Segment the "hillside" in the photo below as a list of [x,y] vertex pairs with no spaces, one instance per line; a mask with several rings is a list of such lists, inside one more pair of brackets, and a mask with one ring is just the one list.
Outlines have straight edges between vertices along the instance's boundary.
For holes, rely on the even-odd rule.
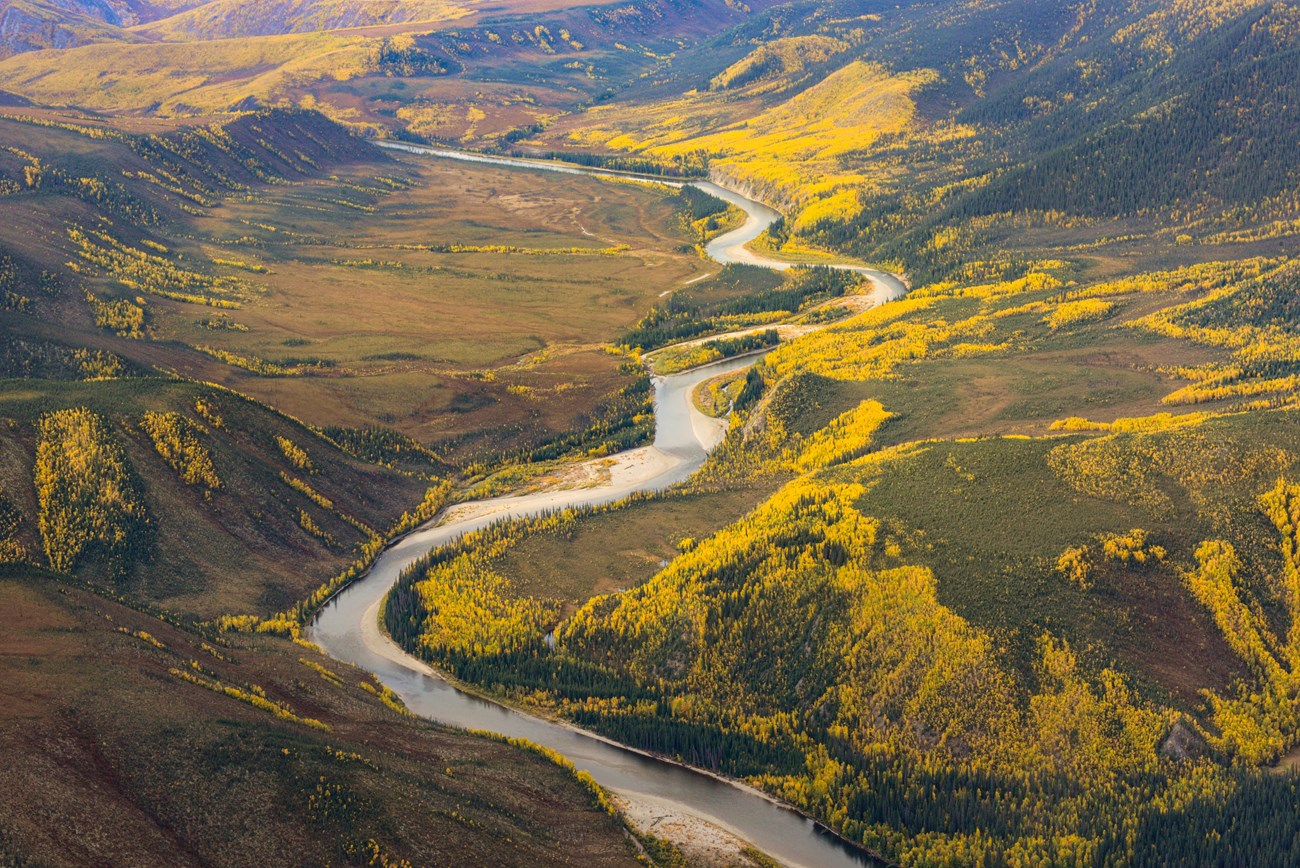
[[[0,482],[10,519],[5,537],[32,562],[78,574],[137,598],[208,619],[237,610],[270,614],[292,605],[351,560],[353,551],[395,523],[446,470],[435,461],[401,467],[361,459],[297,420],[218,384],[175,378],[176,350],[154,341],[160,313],[146,297],[195,312],[234,310],[246,283],[195,269],[160,242],[195,201],[320,172],[359,157],[363,144],[335,134],[319,115],[245,116],[204,137],[130,137],[102,127],[66,129],[5,120],[5,206],[23,211],[24,221],[5,222],[0,268],[6,314],[0,327],[5,426]],[[91,265],[67,265],[77,246],[93,251],[113,282],[98,279]],[[117,503],[98,502],[103,486],[121,487]]]
[[[558,194],[542,179],[525,180],[524,192],[547,197],[535,207],[495,191],[504,174],[388,157],[317,113],[297,110],[252,112],[220,124],[128,133],[93,116],[19,107],[0,123],[0,202],[25,216],[0,227],[2,422],[0,481],[11,557],[86,577],[131,597],[206,620],[232,614],[266,617],[293,607],[417,517],[428,518],[448,496],[447,481],[532,461],[615,450],[642,441],[650,431],[648,378],[622,354],[601,348],[671,286],[696,271],[676,198],[660,192],[583,181]],[[68,449],[83,453],[91,466],[56,461]],[[95,503],[103,485],[121,488],[113,503]],[[581,323],[566,315],[576,305],[592,311]],[[600,239],[584,233],[583,224],[606,227]]]
[[0,17],[0,57],[48,49],[64,49],[94,42],[122,40],[130,41],[130,35],[120,26],[121,18],[116,9],[106,4],[90,3],[57,4],[38,0],[15,0],[5,4]]
[[[936,286],[776,349],[757,369],[768,395],[741,403],[731,434],[688,492],[603,510],[504,525],[436,555],[407,576],[390,602],[388,628],[410,648],[460,676],[633,744],[746,779],[810,811],[891,860],[1003,863],[1017,854],[1043,861],[1207,861],[1229,846],[1256,864],[1283,864],[1294,815],[1275,811],[1295,800],[1295,781],[1260,772],[1297,744],[1292,667],[1295,480],[1300,469],[1295,342],[1274,312],[1294,294],[1294,266],[1262,261],[1212,264],[1112,281],[1064,281],[1047,274],[981,286]],[[630,539],[680,550],[667,568],[641,567],[617,587],[576,581],[587,569],[625,570],[609,549]],[[729,526],[707,504],[725,495],[762,504]],[[1206,837],[1175,836],[1179,823],[1195,823]]]
[[183,629],[35,571],[5,567],[0,580],[0,685],[0,745],[10,785],[0,795],[0,859],[18,864],[245,864],[257,861],[401,865],[485,862],[514,865],[567,864],[574,858],[593,865],[638,865],[621,824],[597,807],[569,770],[517,747],[421,724],[393,709],[391,697],[366,674],[340,665],[314,651],[280,639],[223,637]]
[[[424,2],[351,2],[335,0],[289,0],[277,3],[251,3],[240,0],[163,0],[157,3],[134,0],[7,0],[0,9],[4,37],[0,38],[0,57],[46,49],[67,49],[93,43],[126,42],[188,42],[367,28],[383,33],[432,29],[458,20],[473,19],[505,11],[500,4],[486,7],[477,2],[458,3],[435,0]],[[516,13],[542,12],[557,5],[551,0],[516,0],[509,10]]]
[[[359,572],[389,539],[434,516],[460,483],[537,458],[610,451],[648,436],[648,378],[600,339],[631,325],[663,289],[696,273],[687,203],[670,192],[588,182],[557,192],[538,179],[522,187],[547,199],[531,206],[490,171],[466,172],[386,155],[318,113],[290,108],[246,113],[216,124],[125,122],[87,113],[16,104],[0,123],[0,208],[23,219],[0,221],[0,582],[7,638],[0,754],[14,776],[0,823],[0,852],[6,862],[243,864],[252,859],[368,863],[635,864],[636,847],[587,781],[527,748],[423,727],[395,713],[393,696],[362,674],[336,667],[309,646],[266,634],[294,633],[300,618]],[[272,821],[256,819],[269,799],[287,807]],[[598,310],[578,327],[569,311],[593,302]],[[412,406],[413,384],[442,396]],[[357,232],[357,214],[371,216],[373,236]]]
[[765,5],[713,0],[639,0],[630,4],[591,4],[574,7],[545,0],[516,0],[507,4],[433,2],[343,2],[308,0],[271,4],[221,0],[166,9],[123,10],[39,5],[47,0],[18,0],[1,13],[11,25],[0,53],[0,86],[42,104],[171,117],[222,114],[287,103],[312,107],[368,135],[390,134],[396,129],[425,129],[484,114],[483,133],[498,137],[526,129],[665,65],[679,48],[720,32]]
[[1073,10],[1036,4],[904,4],[897,8],[794,4],[765,14],[677,59],[649,101],[617,100],[566,116],[546,129],[541,147],[627,150],[659,159],[698,151],[716,172],[787,206],[790,218],[771,242],[797,256],[811,247],[894,263],[919,280],[996,277],[1016,249],[1065,258],[1086,243],[1125,256],[1140,244],[1149,252],[1185,236],[1189,243],[1216,244],[1226,235],[1287,241],[1297,170],[1286,108],[1293,99],[1297,13],[1293,5],[1241,2],[1202,8],[1169,3],[1099,3]]
[[[529,452],[573,431],[611,425],[614,438],[629,436],[648,383],[624,359],[600,349],[674,283],[699,271],[671,195],[583,180],[559,195],[541,178],[524,178],[522,191],[544,197],[532,206],[505,189],[508,173],[385,155],[314,112],[280,110],[247,114],[222,124],[127,135],[87,115],[16,109],[0,126],[8,151],[0,153],[6,205],[24,210],[28,220],[0,226],[0,245],[12,271],[10,333],[110,352],[146,371],[162,370],[235,389],[319,428],[388,429],[452,452],[465,464],[498,459],[503,452]],[[581,324],[563,315],[577,302],[589,307],[593,318]],[[584,224],[609,226],[599,237],[584,233]]]
[[211,0],[195,7],[139,26],[135,31],[152,39],[175,42],[240,38],[406,24],[416,22],[425,25],[454,20],[473,14],[473,4],[460,5],[442,0],[426,2],[372,2],[322,2],[318,0],[286,0],[276,3],[252,3],[245,0]]

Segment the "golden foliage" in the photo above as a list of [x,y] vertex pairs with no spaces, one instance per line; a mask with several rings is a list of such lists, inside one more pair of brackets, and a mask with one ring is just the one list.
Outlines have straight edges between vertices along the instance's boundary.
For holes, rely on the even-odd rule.
[[39,438],[34,469],[34,480],[38,501],[38,525],[51,568],[69,573],[89,557],[101,556],[114,574],[122,574],[147,546],[149,521],[144,501],[121,448],[100,416],[82,407],[51,412],[41,417],[36,426]]
[[312,536],[320,540],[328,546],[332,548],[337,546],[337,543],[330,534],[320,527],[307,511],[300,509],[298,513],[298,520],[300,527]]
[[164,257],[128,246],[105,232],[72,226],[67,229],[68,238],[73,242],[82,261],[97,268],[135,292],[148,293],[173,300],[224,308],[236,308],[240,306],[239,300],[250,292],[248,285],[236,279],[210,276],[187,269]]
[[555,603],[510,594],[508,579],[490,569],[480,555],[463,554],[446,563],[430,568],[424,580],[415,585],[428,613],[421,636],[422,645],[440,655],[459,653],[481,656],[507,653],[532,646],[540,642],[550,625],[557,621],[559,609]]
[[198,345],[193,348],[231,366],[238,367],[260,376],[271,377],[281,377],[296,376],[302,373],[302,368],[288,368],[260,358],[248,356],[241,356],[222,349],[204,345]]
[[613,107],[592,109],[589,125],[571,135],[585,144],[636,151],[661,160],[686,160],[706,152],[711,172],[768,200],[788,205],[792,222],[802,227],[854,218],[861,210],[861,193],[874,183],[872,177],[846,168],[846,156],[870,148],[882,137],[912,131],[916,112],[913,93],[936,78],[930,69],[895,75],[881,66],[859,60],[848,63],[801,91],[754,116],[737,115],[726,102],[736,86],[745,86],[744,93],[782,90],[807,67],[839,51],[836,41],[820,35],[777,40],[760,48],[715,79],[713,92],[699,93],[632,112]]
[[280,451],[293,467],[308,473],[314,473],[314,469],[309,456],[304,450],[292,441],[285,437],[277,435],[275,439]]
[[18,536],[23,517],[21,512],[12,503],[5,494],[3,487],[0,487],[0,564],[21,562],[25,560],[27,556],[26,548]]
[[1250,668],[1256,681],[1239,686],[1234,697],[1208,692],[1215,732],[1209,737],[1216,747],[1250,765],[1270,761],[1295,744],[1300,733],[1300,591],[1300,550],[1297,545],[1297,521],[1300,517],[1300,486],[1280,478],[1273,488],[1258,497],[1258,504],[1280,535],[1279,549],[1283,566],[1277,589],[1286,617],[1287,633],[1279,638],[1258,603],[1248,596],[1242,574],[1243,564],[1233,545],[1223,540],[1206,540],[1196,550],[1196,567],[1184,574],[1190,589],[1214,619],[1227,644]]
[[210,491],[219,490],[222,486],[209,452],[198,440],[201,429],[179,413],[171,412],[167,413],[147,412],[141,420],[141,427],[151,439],[156,450],[177,473],[186,485],[202,485]]
[[219,429],[224,426],[224,421],[218,409],[212,399],[208,398],[196,398],[194,406],[195,412],[211,425],[215,428]]
[[172,676],[216,693],[224,695],[270,713],[278,718],[327,732],[331,731],[331,727],[317,719],[299,716],[287,704],[267,697],[264,690],[256,684],[246,689],[227,684],[214,677],[204,675],[196,662],[191,661],[192,672],[173,667],[169,671]]
[[[1259,485],[1262,480],[1274,478],[1293,460],[1289,452],[1254,440],[1225,421],[1206,415],[1193,422],[1157,430],[1141,430],[1064,444],[1050,451],[1047,462],[1056,474],[1081,493],[1141,507],[1154,519],[1169,518],[1173,513],[1172,494],[1188,498],[1202,517],[1226,529],[1244,530],[1241,502],[1231,493]],[[1171,417],[1179,421],[1189,417]]]
[[102,350],[79,349],[74,352],[74,358],[78,363],[83,377],[87,380],[111,379],[118,377],[123,371],[122,360],[110,352]]
[[839,416],[805,440],[791,444],[790,450],[794,455],[792,464],[796,470],[804,472],[852,460],[862,455],[871,448],[873,435],[891,415],[879,401],[870,400],[862,402],[858,407]]
[[1167,553],[1165,548],[1156,544],[1147,545],[1147,532],[1142,529],[1133,529],[1125,534],[1106,534],[1101,537],[1103,559],[1107,561],[1114,561],[1126,566],[1131,565],[1140,566],[1152,562],[1164,561]]
[[282,471],[281,478],[285,484],[302,494],[322,508],[328,511],[334,511],[334,502],[318,492],[307,483],[287,473]]
[[1054,309],[1042,320],[1053,330],[1103,318],[1114,308],[1114,303],[1095,298],[1066,302],[1061,304]]
[[1066,548],[1057,561],[1056,566],[1057,571],[1061,573],[1070,581],[1081,589],[1086,590],[1092,587],[1091,573],[1092,569],[1091,552],[1087,546],[1072,546]]
[[145,312],[143,307],[125,299],[108,302],[101,302],[88,294],[88,298],[98,327],[112,331],[120,337],[135,339],[144,338]]
[[[805,753],[805,771],[758,776],[761,786],[815,813],[857,840],[878,844],[889,829],[852,821],[845,805],[874,786],[908,787],[925,773],[1003,775],[1022,783],[1017,800],[1034,789],[1029,781],[1063,776],[1079,786],[1080,796],[1034,801],[1039,808],[1055,813],[1051,834],[1069,835],[1091,810],[1086,793],[1106,793],[1105,798],[1143,798],[1120,783],[1129,775],[1151,773],[1161,764],[1155,749],[1170,724],[1170,714],[1143,702],[1113,669],[1087,674],[1066,642],[1043,633],[1037,644],[1034,684],[1021,682],[1002,662],[996,641],[939,602],[935,577],[925,567],[871,567],[881,552],[881,524],[855,508],[863,487],[819,480],[814,475],[789,484],[758,510],[683,554],[651,581],[619,596],[594,599],[557,630],[557,653],[625,673],[667,692],[673,720],[717,726],[773,744],[787,739]],[[888,843],[911,847],[903,861],[934,862],[944,853],[981,849],[977,835],[946,834]],[[595,712],[612,721],[631,713],[625,702],[591,698],[573,706],[587,718]],[[871,757],[870,774],[828,754],[828,741],[841,757]],[[787,714],[789,708],[819,709],[816,715]]]
[[787,82],[770,80],[784,78],[803,71],[809,66],[821,63],[846,50],[850,46],[841,40],[825,36],[811,35],[778,39],[763,43],[751,53],[725,69],[711,80],[709,89],[720,90],[740,88],[759,82],[771,82],[763,91],[781,88]]
[[924,319],[912,316],[933,306],[934,299],[908,298],[872,309],[845,322],[811,334],[777,348],[767,358],[767,365],[780,377],[796,370],[844,380],[869,380],[889,377],[897,366],[915,360],[948,356],[961,357],[1004,350],[1005,345],[977,341],[993,332],[994,326],[990,316],[979,314],[951,323],[943,319]]

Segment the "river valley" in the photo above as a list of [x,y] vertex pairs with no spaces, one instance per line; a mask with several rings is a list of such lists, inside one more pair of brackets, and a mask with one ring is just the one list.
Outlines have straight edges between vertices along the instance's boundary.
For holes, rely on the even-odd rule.
[[[458,504],[436,521],[404,537],[384,551],[364,577],[335,596],[310,625],[306,637],[338,659],[372,671],[417,714],[443,724],[524,738],[562,753],[602,785],[628,801],[666,805],[724,829],[791,866],[853,866],[872,864],[869,857],[807,818],[752,789],[632,750],[569,726],[498,705],[457,689],[424,663],[405,653],[380,629],[380,613],[386,594],[406,567],[433,548],[506,517],[520,517],[563,508],[608,503],[640,491],[659,491],[686,479],[699,468],[726,432],[725,421],[707,417],[692,404],[691,393],[703,381],[754,364],[754,355],[724,360],[672,376],[655,378],[656,439],[653,445],[625,452],[610,463],[608,480],[591,487],[555,490]],[[720,264],[739,263],[781,270],[792,266],[753,252],[745,246],[781,215],[767,206],[705,180],[688,182],[744,210],[745,223],[708,243],[706,253]],[[430,156],[569,174],[612,174],[558,163],[493,157],[440,149],[385,143],[387,147]],[[837,265],[866,275],[873,284],[873,304],[901,297],[907,286],[897,276],[854,265]]]

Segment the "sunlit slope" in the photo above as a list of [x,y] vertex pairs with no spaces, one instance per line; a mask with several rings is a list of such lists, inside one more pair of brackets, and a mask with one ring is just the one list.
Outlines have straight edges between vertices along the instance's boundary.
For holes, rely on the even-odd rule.
[[534,14],[548,11],[559,5],[553,0],[520,0],[507,4],[457,3],[445,0],[280,0],[272,3],[255,3],[238,0],[183,0],[152,2],[137,0],[7,0],[0,8],[3,30],[0,39],[0,57],[43,49],[67,49],[91,43],[114,42],[191,42],[230,38],[371,28],[390,33],[421,27],[427,29],[469,18],[507,14]]
[[664,5],[651,0],[572,6],[546,0],[484,5],[468,3],[312,3],[252,4],[220,1],[137,18],[145,23],[120,31],[122,38],[154,45],[140,54],[104,43],[80,54],[77,42],[59,43],[66,51],[22,57],[0,74],[8,89],[41,103],[85,106],[107,111],[168,116],[207,115],[284,101],[316,108],[371,135],[406,129],[420,136],[461,139],[468,143],[511,142],[602,94],[667,70],[678,52],[745,20],[767,4],[704,0]]
[[276,2],[256,2],[252,0],[213,0],[198,7],[139,27],[136,32],[165,41],[195,41],[338,30],[417,22],[431,24],[455,20],[472,14],[472,4],[459,4],[445,0],[333,0],[280,0]]
[[[851,216],[857,211],[858,191],[870,182],[866,175],[849,170],[846,155],[869,148],[883,135],[899,135],[912,128],[916,119],[915,91],[935,78],[931,71],[896,76],[876,65],[855,61],[756,115],[735,122],[734,97],[727,88],[659,106],[649,114],[626,108],[596,109],[586,114],[584,122],[599,125],[580,134],[583,142],[618,149],[628,149],[671,160],[699,151],[709,155],[710,170],[767,200],[784,204],[806,221]],[[719,76],[733,84],[754,75],[754,68],[774,67],[773,50],[763,47]],[[762,80],[738,94],[755,98],[772,89],[772,80]],[[819,58],[826,47],[817,42],[812,46],[796,45],[789,49],[797,58],[808,52]],[[803,70],[803,61],[781,61],[779,75],[793,75]],[[636,131],[610,135],[630,124]]]
[[[903,864],[1086,860],[1102,863],[1203,862],[1228,847],[1253,864],[1287,864],[1297,784],[1264,771],[1298,745],[1295,519],[1300,513],[1300,383],[1294,322],[1295,265],[1262,258],[1192,265],[1112,279],[1077,279],[1065,263],[1041,263],[1025,277],[988,283],[939,284],[778,348],[731,394],[738,419],[687,495],[593,515],[569,514],[494,528],[468,550],[434,558],[395,593],[388,626],[415,651],[460,675],[640,746],[749,779]],[[676,538],[679,554],[660,572],[609,592],[560,578],[539,581],[536,556],[559,576],[604,553],[590,536],[661,538],[656,510],[680,510],[677,528],[693,528],[692,500],[764,485],[780,489],[754,511],[705,538]]]
[[[1268,794],[1253,802],[1251,764],[1278,756],[1294,735],[1292,639],[1254,611],[1290,599],[1285,578],[1293,569],[1296,461],[1295,420],[1275,415],[1170,435],[1135,435],[1090,445],[1020,442],[922,446],[902,457],[868,460],[821,480],[794,483],[751,517],[696,548],[658,578],[621,598],[596,600],[557,633],[561,651],[641,686],[669,684],[672,712],[649,721],[637,705],[592,698],[574,708],[574,717],[620,737],[691,745],[698,762],[727,737],[741,749],[722,752],[732,766],[905,864],[926,864],[956,852],[963,863],[1025,851],[1052,862],[1073,852],[1201,861],[1222,846],[1244,846],[1255,864],[1282,864],[1285,854],[1248,830],[1285,822]],[[1152,475],[1153,486],[1182,479],[1165,526],[1102,487],[1131,472],[1153,472],[1144,455],[1170,475]],[[1209,827],[1242,829],[1242,838],[1166,840],[1165,814],[1204,817],[1212,808],[1187,795],[1199,782],[1215,781],[1226,809]],[[1200,478],[1198,456],[1226,443],[1234,456],[1215,478]],[[1182,700],[1157,700],[1139,688],[1148,679],[1182,687]],[[1136,452],[1106,469],[1071,462],[1135,447]],[[1253,455],[1266,442],[1277,449],[1266,468]],[[1183,716],[1210,691],[1197,723]],[[1186,762],[1208,750],[1223,764]],[[1216,507],[1235,517],[1229,526],[1212,517]],[[1164,797],[1160,810],[1149,810],[1152,790]],[[1287,607],[1281,623],[1293,623],[1300,613]],[[1286,799],[1293,783],[1281,782],[1276,797]]]
[[699,48],[682,52],[645,97],[623,96],[561,118],[539,135],[537,146],[615,150],[665,158],[685,154],[733,181],[746,182],[790,212],[769,241],[794,256],[829,248],[893,265],[922,280],[998,276],[1008,261],[1007,250],[1031,243],[1054,247],[1065,257],[1076,244],[1121,245],[1143,239],[1217,240],[1249,227],[1254,239],[1288,235],[1297,173],[1287,106],[1294,102],[1295,39],[1300,23],[1292,6],[1249,2],[1211,4],[1106,2],[1078,9],[1015,1],[1007,4],[907,4],[863,15],[846,3],[768,11]]
[[850,46],[847,42],[826,36],[810,35],[776,39],[763,44],[740,60],[729,66],[711,80],[709,90],[735,90],[757,82],[764,82],[767,89],[779,89],[790,86],[792,76],[810,67],[814,67],[848,50]]
[[133,45],[108,44],[87,46],[60,52],[38,52],[16,56],[0,65],[0,86],[47,104],[102,109],[145,108],[172,114],[221,112],[269,101],[299,80],[344,79],[358,74],[368,66],[374,47],[364,38],[311,33],[307,34],[206,42]]

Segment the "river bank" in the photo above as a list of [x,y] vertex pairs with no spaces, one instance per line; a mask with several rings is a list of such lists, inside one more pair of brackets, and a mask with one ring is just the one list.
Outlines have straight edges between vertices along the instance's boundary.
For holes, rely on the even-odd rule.
[[[562,485],[523,495],[468,502],[447,510],[440,520],[400,539],[382,553],[366,576],[335,596],[308,627],[307,637],[336,658],[370,670],[403,699],[412,712],[442,723],[527,739],[560,752],[633,807],[632,814],[662,817],[665,805],[672,805],[673,829],[712,828],[750,844],[791,866],[857,866],[870,863],[870,857],[804,815],[749,787],[637,751],[563,723],[504,706],[459,689],[396,645],[380,629],[379,616],[385,596],[405,568],[431,549],[497,521],[569,507],[597,505],[620,500],[636,492],[662,490],[690,477],[725,435],[726,422],[701,413],[690,397],[700,382],[752,365],[754,355],[723,360],[682,373],[655,379],[656,438],[654,444],[613,457],[582,462]],[[713,239],[706,251],[720,263],[740,262],[783,271],[793,266],[753,254],[745,247],[779,216],[775,211],[708,182],[689,182],[742,208],[747,215],[744,224]],[[388,145],[408,152],[568,174],[613,175],[573,167],[402,145]],[[855,265],[842,267],[864,274],[872,283],[871,305],[900,296],[907,287],[898,277]]]

